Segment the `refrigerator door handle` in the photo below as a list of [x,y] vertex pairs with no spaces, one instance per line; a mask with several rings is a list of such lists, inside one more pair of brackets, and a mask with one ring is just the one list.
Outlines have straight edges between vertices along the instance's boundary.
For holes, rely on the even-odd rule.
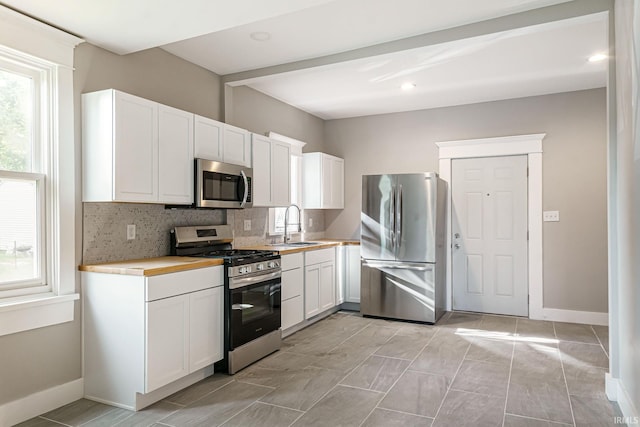
[[370,260],[363,260],[363,266],[379,269],[385,268],[386,269],[401,269],[423,271],[429,271],[434,270],[434,264],[402,263],[404,262],[389,262]]
[[396,214],[396,228],[397,232],[396,253],[398,252],[400,247],[402,243],[402,223],[403,205],[402,186],[400,183],[398,191],[398,200],[396,208],[397,209]]
[[395,225],[396,219],[395,213],[396,214],[395,191],[395,187],[393,186],[391,187],[390,208],[389,210],[390,214],[390,222],[391,228],[390,232],[391,236],[391,246],[395,253],[396,245],[395,235],[396,233],[396,229]]

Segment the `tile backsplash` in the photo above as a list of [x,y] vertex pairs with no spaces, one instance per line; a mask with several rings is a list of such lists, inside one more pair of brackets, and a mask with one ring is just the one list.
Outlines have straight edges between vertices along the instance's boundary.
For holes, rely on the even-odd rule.
[[[234,231],[234,247],[241,247],[281,241],[282,237],[268,237],[268,208],[257,208],[238,210],[165,209],[163,205],[123,203],[113,203],[83,203],[83,264],[92,264],[130,259],[154,257],[168,255],[170,250],[169,231],[176,226],[232,224]],[[303,215],[304,231],[302,239],[311,240],[324,237],[324,210],[304,210]],[[136,225],[136,237],[133,241],[126,238],[126,229],[129,224]],[[251,231],[244,231],[244,219],[251,220]],[[309,217],[313,219],[313,227],[308,227]]]

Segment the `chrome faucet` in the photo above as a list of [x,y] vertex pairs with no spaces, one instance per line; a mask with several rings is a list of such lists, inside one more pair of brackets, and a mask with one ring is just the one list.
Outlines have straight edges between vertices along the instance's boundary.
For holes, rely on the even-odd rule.
[[295,207],[298,211],[298,232],[302,232],[301,221],[302,221],[300,208],[295,204],[292,204],[286,208],[284,222],[284,244],[288,244],[287,243],[290,239],[287,234],[288,232],[288,222],[289,210],[291,207]]

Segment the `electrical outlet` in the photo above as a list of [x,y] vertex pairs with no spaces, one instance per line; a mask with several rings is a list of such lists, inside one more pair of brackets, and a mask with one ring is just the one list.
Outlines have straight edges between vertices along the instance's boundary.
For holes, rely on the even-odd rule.
[[244,220],[244,231],[250,231],[251,229],[251,220]]
[[544,211],[543,214],[543,221],[546,222],[558,222],[560,221],[559,216],[559,211]]
[[134,240],[136,237],[136,226],[133,224],[128,224],[126,230],[127,236],[127,240]]
[[313,226],[313,219],[314,218],[310,217],[308,222],[309,224],[309,228],[312,228]]

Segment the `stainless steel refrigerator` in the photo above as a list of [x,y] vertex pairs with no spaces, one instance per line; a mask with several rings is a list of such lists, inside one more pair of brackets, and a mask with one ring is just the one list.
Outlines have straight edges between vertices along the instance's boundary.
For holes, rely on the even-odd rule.
[[361,311],[362,315],[434,323],[444,314],[445,305],[446,241],[445,236],[446,184],[435,172],[414,174],[366,175],[362,179],[361,244]]

